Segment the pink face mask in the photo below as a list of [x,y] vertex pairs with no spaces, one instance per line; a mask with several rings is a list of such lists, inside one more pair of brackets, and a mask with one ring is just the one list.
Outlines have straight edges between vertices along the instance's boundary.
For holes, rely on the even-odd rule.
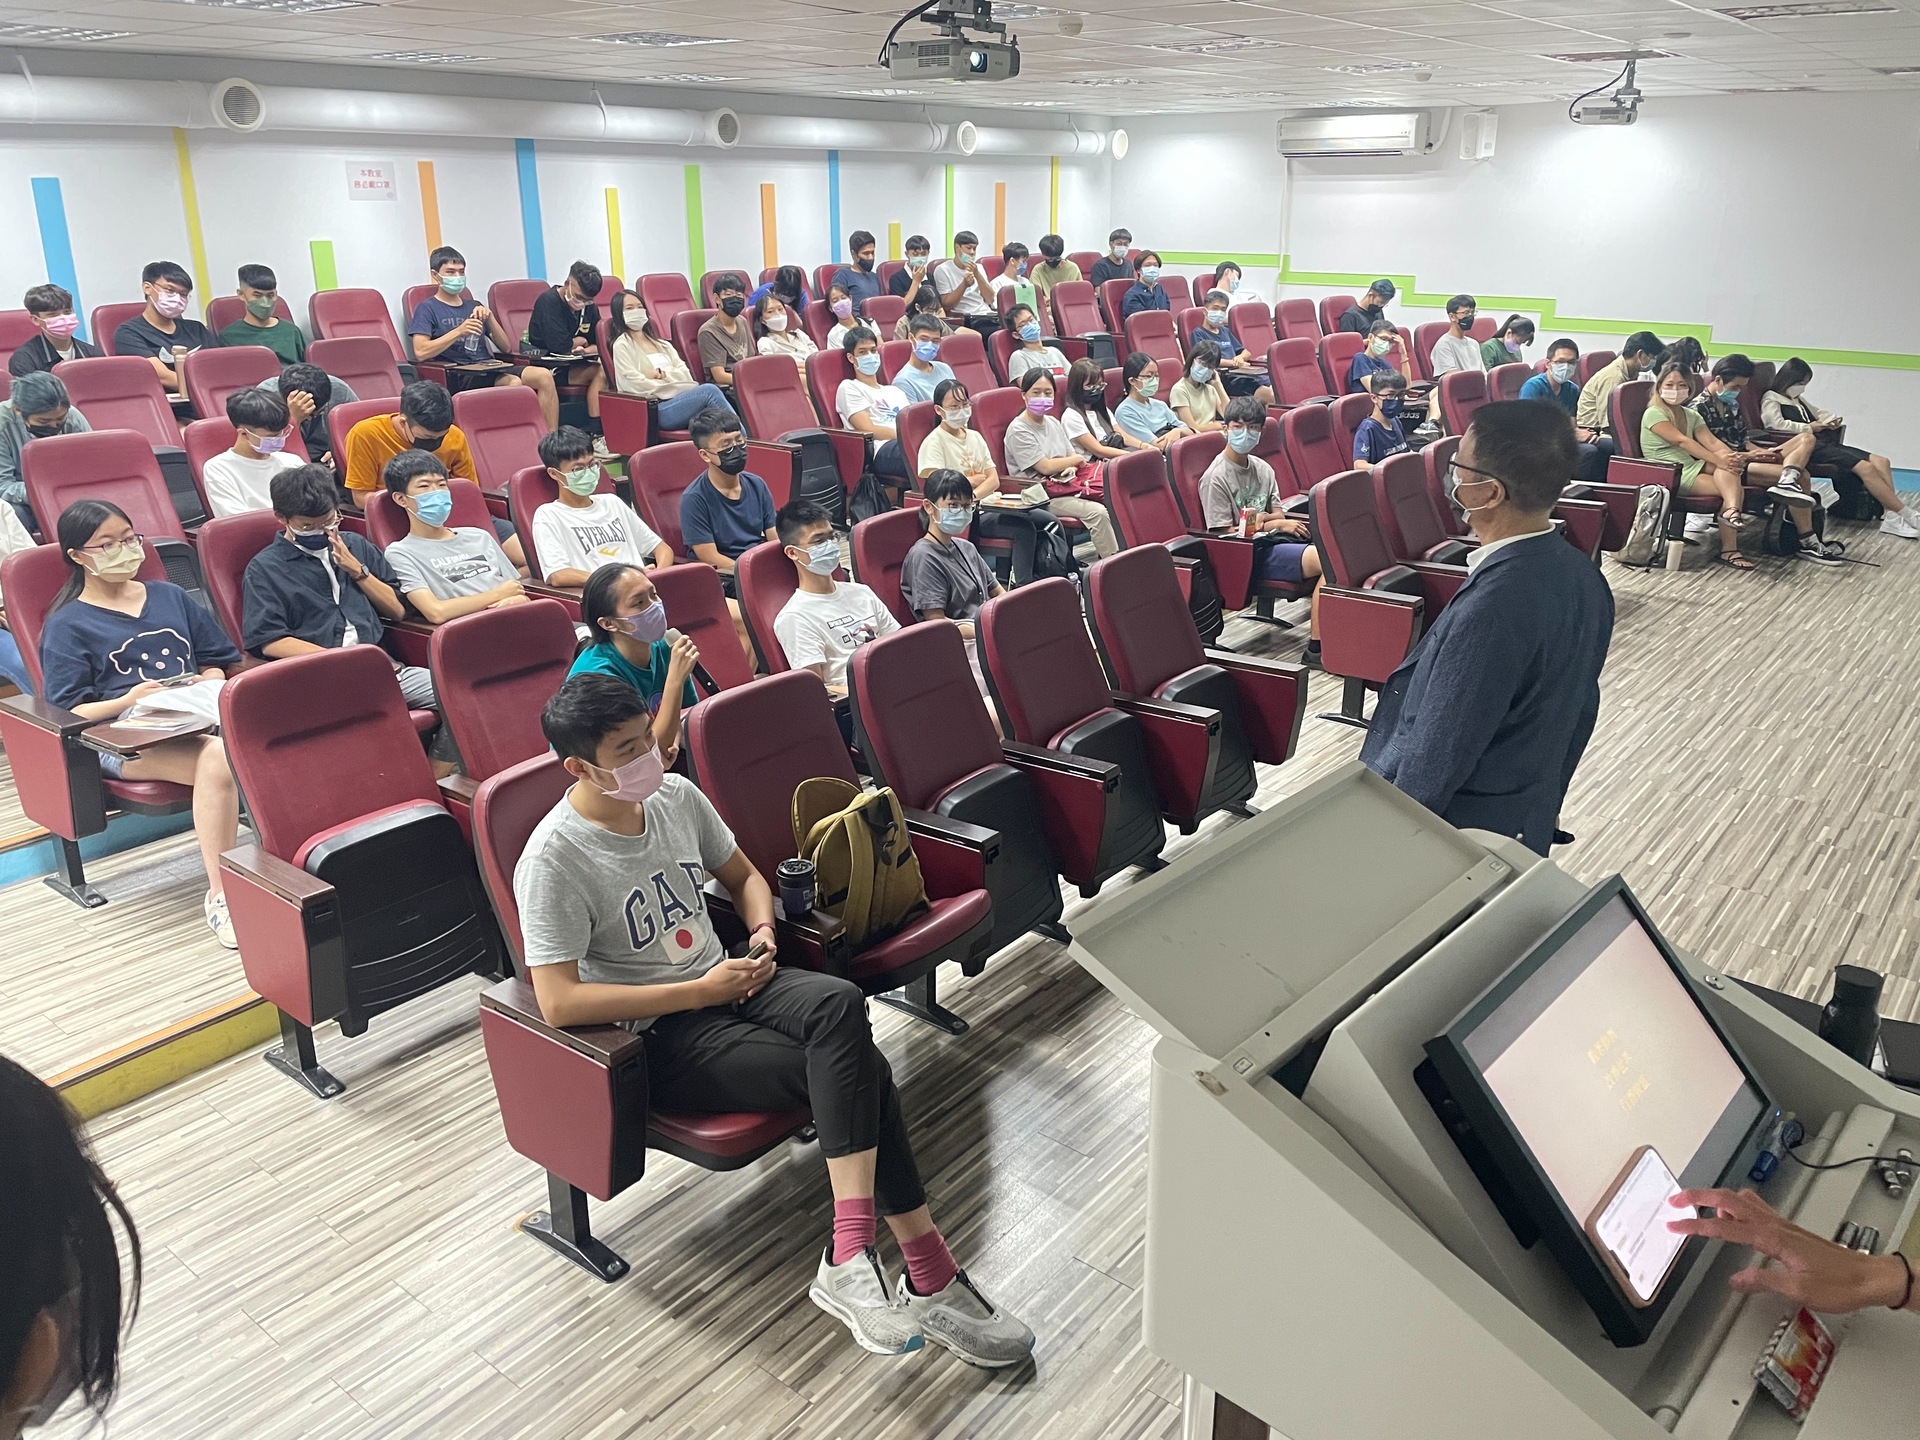
[[1026,406],[1031,415],[1044,416],[1050,413],[1053,408],[1053,400],[1043,397],[1036,397],[1027,399]]
[[78,330],[79,322],[77,315],[69,313],[47,318],[43,323],[45,330],[49,333],[63,337],[71,336]]
[[843,321],[851,317],[853,310],[852,302],[849,298],[832,302],[830,308],[832,313],[839,319]]
[[171,291],[157,290],[152,303],[156,312],[167,318],[177,318],[185,313],[189,302],[186,296]]
[[609,798],[636,803],[649,799],[662,788],[664,781],[664,767],[658,751],[651,748],[648,752],[608,772],[612,778],[612,785],[604,784],[596,778],[595,782]]

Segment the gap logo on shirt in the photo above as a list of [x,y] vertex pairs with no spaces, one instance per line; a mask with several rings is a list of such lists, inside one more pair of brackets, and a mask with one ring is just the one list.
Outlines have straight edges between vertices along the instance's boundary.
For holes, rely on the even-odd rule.
[[659,944],[671,961],[684,962],[694,959],[702,949],[703,937],[696,923],[701,913],[700,893],[705,870],[701,865],[681,862],[679,866],[692,898],[691,904],[675,887],[665,871],[654,871],[644,884],[632,888],[623,908],[631,945],[637,953]]
[[193,673],[193,651],[188,639],[172,628],[162,627],[132,636],[108,656],[117,674],[133,674],[141,681],[168,679]]

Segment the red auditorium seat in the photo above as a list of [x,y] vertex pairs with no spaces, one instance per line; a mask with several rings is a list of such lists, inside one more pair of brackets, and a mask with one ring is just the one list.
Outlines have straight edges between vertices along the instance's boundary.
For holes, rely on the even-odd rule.
[[71,404],[85,416],[92,430],[125,429],[141,434],[152,447],[180,519],[187,524],[204,517],[197,513],[198,501],[174,411],[152,366],[144,358],[104,356],[61,362],[52,369],[67,387]]
[[[1083,897],[1095,893],[1100,882],[1130,865],[1158,871],[1165,840],[1162,812],[1170,819],[1194,816],[1218,727],[1152,704],[1134,706],[1111,693],[1088,633],[1078,591],[1067,580],[1050,578],[988,600],[976,624],[981,662],[1012,741],[1074,759],[1101,762],[1115,767],[1114,783],[1105,796],[1104,828],[1091,867],[1096,879],[1092,888],[1081,886]],[[1201,774],[1187,773],[1175,760],[1190,753],[1201,756]]]
[[[1578,373],[1579,381],[1583,385],[1599,370],[1617,358],[1617,352],[1600,350],[1583,354],[1580,359]],[[1754,388],[1750,382],[1749,389]]]
[[[52,835],[55,869],[45,882],[60,894],[89,909],[108,902],[86,879],[79,841],[104,830],[112,813],[171,815],[191,810],[192,789],[162,781],[108,779],[101,774],[98,753],[80,738],[95,723],[46,702],[40,649],[45,616],[70,571],[57,544],[48,544],[14,552],[0,563],[0,592],[6,596],[8,624],[17,641],[36,694],[0,698],[0,746],[4,749],[22,813]],[[137,579],[168,579],[158,553],[150,546]]]
[[1349,466],[1353,465],[1354,438],[1361,421],[1371,415],[1373,408],[1373,398],[1369,393],[1342,395],[1329,409],[1334,431],[1334,438]]
[[[100,347],[105,358],[119,355],[114,344],[116,331],[122,324],[142,314],[145,308],[144,301],[132,302],[121,302],[98,306],[93,309],[88,320],[89,332]],[[125,357],[142,359],[144,364],[144,357]],[[149,365],[149,373],[154,373]]]
[[1319,481],[1349,468],[1351,464],[1351,447],[1343,452],[1339,445],[1330,407],[1307,405],[1286,411],[1281,422],[1292,470],[1300,487],[1308,490]]
[[535,303],[550,287],[548,281],[532,278],[497,280],[488,286],[485,303],[507,335],[514,349],[518,351],[526,336]]
[[1107,322],[1102,328],[1115,335],[1123,332],[1121,309],[1124,296],[1136,281],[1128,277],[1102,282],[1097,288],[1100,309]]
[[1117,766],[999,739],[975,680],[957,624],[940,621],[910,627],[859,646],[850,658],[847,675],[856,739],[877,782],[890,786],[903,804],[998,832],[1002,843],[990,888],[994,927],[986,948],[996,953],[1030,930],[1067,944],[1071,937],[1060,922],[1064,907],[1059,881],[1064,877],[1091,894],[1120,867],[1101,855],[1108,795],[1119,786]]
[[848,355],[842,348],[820,349],[807,357],[804,366],[811,399],[823,425],[838,426],[842,424],[837,412],[836,401],[839,385],[855,376],[854,367]]
[[[673,551],[677,560],[690,556],[679,523],[680,497],[687,487],[706,470],[692,442],[682,441],[651,447],[633,456],[628,464],[636,511]],[[765,480],[776,508],[784,506],[791,497],[797,477],[795,447],[776,442],[748,440],[748,470]]]
[[264,346],[238,346],[204,349],[190,354],[182,361],[181,376],[194,411],[203,419],[224,417],[227,397],[241,389],[253,388],[263,381],[279,375],[283,365],[276,353]]
[[[213,508],[206,494],[203,475],[206,462],[233,448],[237,434],[236,427],[223,417],[192,421],[183,432],[184,447],[198,496],[202,515],[213,516]],[[303,463],[308,459],[299,429],[294,425],[286,435],[286,452],[299,457]],[[199,533],[195,533],[195,543],[199,542]]]
[[801,317],[802,325],[815,346],[823,350],[827,348],[827,341],[835,320],[825,299],[815,299],[804,306]]
[[984,341],[978,333],[963,326],[940,340],[938,359],[947,364],[973,397],[996,387],[999,383],[988,362]]
[[21,478],[43,536],[55,536],[59,517],[68,506],[82,499],[118,504],[147,543],[148,550],[161,563],[165,578],[193,594],[204,596],[205,584],[201,569],[152,450],[142,437],[127,430],[99,430],[33,439],[21,450]]
[[1317,304],[1317,319],[1323,334],[1330,336],[1339,332],[1339,321],[1346,311],[1357,304],[1357,298],[1349,294],[1336,294],[1322,297]]
[[861,307],[860,323],[876,333],[876,337],[884,341],[892,337],[897,323],[905,314],[905,301],[900,297],[889,294],[883,294],[868,299]]
[[899,370],[911,358],[913,341],[885,339],[880,343],[881,367],[880,374],[885,383],[892,383]]
[[[680,311],[673,316],[670,327],[672,345],[686,363],[696,383],[710,382],[710,376],[699,352],[698,333],[701,327],[718,312],[714,309],[701,308]],[[612,358],[603,350],[603,363],[610,366]],[[612,388],[612,370],[608,369],[608,389]]]
[[22,310],[0,310],[0,385],[11,385],[7,368],[14,352],[38,336],[41,332],[33,322],[30,311]]
[[[515,1227],[609,1283],[627,1273],[628,1264],[591,1233],[587,1197],[609,1200],[643,1177],[647,1149],[659,1150],[704,1168],[729,1171],[747,1165],[810,1123],[809,1111],[669,1113],[650,1108],[644,1036],[614,1025],[556,1027],[546,1023],[530,982],[511,978],[482,992],[480,1016],[483,1041],[507,1139],[515,1151],[546,1170],[550,1208],[522,1218]],[[475,844],[482,873],[509,948],[517,959],[524,954],[519,917],[512,890],[512,874],[530,834],[572,783],[557,757],[548,752],[483,781],[474,799]],[[725,943],[738,945],[745,929],[715,911],[715,928]]]
[[639,276],[636,283],[637,292],[647,311],[650,327],[656,336],[664,337],[670,335],[672,317],[680,311],[696,308],[687,277],[676,272],[656,272]]
[[1618,383],[1609,395],[1609,420],[1618,453],[1608,461],[1608,484],[1624,486],[1661,485],[1670,492],[1666,540],[1665,568],[1673,572],[1680,568],[1685,542],[1685,516],[1689,514],[1718,514],[1721,504],[1718,494],[1707,489],[1688,496],[1679,492],[1680,466],[1644,459],[1640,438],[1642,418],[1653,397],[1655,381],[1643,379]]
[[[197,533],[197,545],[215,615],[226,632],[239,646],[244,638],[244,574],[247,564],[280,534],[281,522],[267,509],[209,520]],[[198,424],[211,425],[221,422],[203,421]]]
[[1534,372],[1534,367],[1523,362],[1495,366],[1487,375],[1489,399],[1500,401],[1510,401],[1519,399],[1521,388]]
[[377,290],[361,288],[316,291],[309,300],[311,331],[316,341],[374,337],[385,343],[397,367],[409,367],[412,356],[396,329],[384,296]]
[[[368,542],[383,551],[408,533],[410,524],[408,515],[383,488],[369,494],[364,510]],[[487,529],[491,534],[491,515],[479,488],[474,482],[456,478],[449,480],[448,487],[452,497],[452,513],[447,523],[450,527]]]
[[376,336],[355,336],[344,338],[314,341],[308,348],[307,359],[327,374],[344,381],[361,400],[387,399],[397,400],[404,383],[399,369],[385,341]]
[[1307,697],[1307,673],[1303,667],[1206,649],[1179,601],[1172,556],[1159,546],[1128,549],[1095,562],[1086,575],[1091,625],[1113,676],[1115,691],[1138,700],[1152,700],[1219,717],[1216,762],[1201,801],[1202,813],[1223,808],[1243,815],[1253,813],[1249,802],[1257,786],[1254,761],[1277,765],[1292,757]]
[[810,279],[813,286],[813,294],[816,303],[823,300],[831,285],[833,276],[841,267],[844,262],[835,261],[815,266],[810,273]]
[[1080,271],[1083,277],[1090,275],[1093,267],[1103,256],[1098,252],[1090,251],[1072,251],[1067,253],[1066,258],[1072,261]]
[[1365,337],[1352,332],[1336,331],[1322,338],[1318,345],[1318,354],[1323,377],[1330,395],[1343,396],[1351,392],[1348,377],[1353,358],[1366,346]]
[[[1391,456],[1374,466],[1370,473],[1384,536],[1393,555],[1403,561],[1420,560],[1453,565],[1464,564],[1466,555],[1479,542],[1455,530],[1452,522],[1453,508],[1439,504],[1428,482],[1428,460],[1426,454],[1411,451]],[[1457,451],[1458,437],[1453,438],[1452,449]]]
[[[1165,369],[1177,372],[1184,367],[1184,352],[1180,337],[1176,334],[1173,314],[1162,311],[1139,311],[1125,321],[1125,338],[1128,351],[1146,353]],[[1169,392],[1177,376],[1162,376],[1162,387]]]
[[[824,683],[810,672],[795,671],[766,677],[703,701],[687,714],[686,729],[693,772],[747,856],[762,875],[775,875],[780,862],[795,855],[790,799],[801,780],[827,776],[857,783]],[[935,978],[938,965],[954,960],[970,975],[983,970],[993,923],[991,895],[1001,838],[994,832],[908,808],[908,829],[924,878],[930,907],[893,934],[853,952],[838,924],[816,915],[811,936],[790,925],[780,935],[782,961],[847,976],[866,993],[955,1035],[966,1031],[966,1023],[936,1003]]]
[[926,531],[918,505],[869,517],[853,525],[849,535],[854,578],[874,592],[903,626],[913,625],[918,618],[907,604],[901,590],[901,573],[906,555]]
[[[596,343],[605,379],[601,400],[601,419],[608,449],[619,455],[632,456],[652,446],[689,440],[690,430],[669,431],[660,428],[657,402],[617,392],[610,318],[603,317],[597,326]],[[689,368],[698,380],[704,380],[704,370],[697,364],[697,341],[694,346],[695,364]],[[656,336],[668,333],[650,314],[648,323]],[[702,313],[684,310],[674,316],[677,325],[686,315]],[[521,387],[503,387],[508,391]]]
[[[336,1019],[344,1037],[362,1035],[372,1018],[468,974],[499,975],[507,960],[467,842],[442,801],[387,656],[372,646],[314,652],[249,669],[229,680],[219,699],[225,747],[259,839],[222,856],[222,879],[249,985],[280,1010],[283,1045],[265,1059],[322,1099],[345,1088],[316,1060],[312,1027]],[[289,778],[318,777],[326,784],[289,783]]]
[[1088,281],[1056,283],[1049,292],[1049,306],[1052,310],[1057,334],[1086,344],[1090,355],[1101,362],[1104,369],[1119,363],[1116,340],[1099,308],[1093,287]]
[[1445,321],[1429,321],[1416,326],[1413,331],[1413,361],[1420,371],[1418,376],[1408,378],[1429,381],[1436,379],[1432,368],[1431,355],[1434,344],[1448,332],[1450,325]]
[[1281,339],[1266,350],[1267,363],[1276,402],[1274,409],[1282,410],[1301,405],[1328,403],[1334,396],[1328,391],[1318,355],[1319,340],[1300,337]]
[[[246,312],[245,303],[238,295],[214,296],[206,302],[204,313],[206,326],[217,337],[227,328],[243,319]],[[284,296],[276,296],[272,314],[279,320],[290,325],[298,325]]]
[[700,665],[713,680],[713,687],[707,687],[696,672],[693,680],[699,693],[709,694],[747,684],[754,678],[752,664],[740,646],[717,571],[700,562],[683,562],[648,572],[658,595],[665,606],[669,625],[691,638],[700,653]]
[[1275,308],[1275,328],[1279,339],[1304,339],[1317,344],[1322,335],[1314,302],[1303,297],[1280,299]]
[[540,465],[537,444],[548,433],[537,395],[526,386],[497,386],[465,391],[453,396],[454,421],[466,438],[482,493],[507,496],[513,476],[527,467]]
[[1310,493],[1315,538],[1325,575],[1319,598],[1323,669],[1344,679],[1342,710],[1322,717],[1364,728],[1365,693],[1382,685],[1412,650],[1426,622],[1465,580],[1463,567],[1402,564],[1393,553],[1376,501],[1372,479],[1366,472],[1348,470],[1317,482]]
[[1442,416],[1449,432],[1456,435],[1464,435],[1475,411],[1491,399],[1486,371],[1452,371],[1442,376],[1437,384]]
[[795,474],[796,493],[812,498],[827,491],[836,480],[844,494],[851,494],[867,464],[867,437],[854,430],[821,425],[798,368],[785,355],[750,356],[733,369],[739,413],[753,436],[797,443],[800,447]]

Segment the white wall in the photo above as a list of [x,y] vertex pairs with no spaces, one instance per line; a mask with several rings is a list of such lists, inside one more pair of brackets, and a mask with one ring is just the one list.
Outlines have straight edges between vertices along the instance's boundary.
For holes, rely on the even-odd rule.
[[[1129,122],[1132,152],[1114,167],[1113,214],[1145,243],[1171,250],[1289,254],[1293,271],[1413,276],[1425,294],[1551,298],[1562,315],[1643,324],[1669,339],[1682,327],[1712,326],[1709,353],[1761,347],[1908,354],[1920,351],[1920,306],[1903,262],[1920,217],[1920,94],[1787,94],[1649,100],[1637,125],[1619,130],[1574,126],[1559,105],[1501,109],[1496,157],[1483,163],[1460,161],[1452,138],[1434,159],[1294,161],[1291,222],[1282,236],[1287,167],[1275,146],[1274,115],[1144,118]],[[1920,456],[1906,440],[1920,388],[1920,370],[1832,364],[1809,355],[1818,370],[1812,396],[1851,419],[1849,438],[1911,466]],[[1164,196],[1199,173],[1202,163],[1234,191],[1233,202],[1168,206]],[[1552,321],[1547,339],[1570,333],[1586,348],[1617,348],[1620,337]],[[1397,303],[1392,313],[1409,327],[1442,312]],[[1289,285],[1285,293],[1319,295],[1351,286]],[[1276,272],[1254,268],[1248,275],[1271,297]]]

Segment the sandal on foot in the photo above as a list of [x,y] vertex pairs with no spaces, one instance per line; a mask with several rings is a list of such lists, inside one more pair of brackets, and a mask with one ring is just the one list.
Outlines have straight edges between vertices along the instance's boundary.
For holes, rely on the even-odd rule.
[[1735,550],[1721,552],[1717,558],[1719,562],[1727,565],[1737,571],[1749,572],[1758,568],[1754,562],[1739,551]]
[[1741,511],[1724,511],[1718,517],[1720,523],[1735,529],[1743,528],[1752,522],[1753,518]]

